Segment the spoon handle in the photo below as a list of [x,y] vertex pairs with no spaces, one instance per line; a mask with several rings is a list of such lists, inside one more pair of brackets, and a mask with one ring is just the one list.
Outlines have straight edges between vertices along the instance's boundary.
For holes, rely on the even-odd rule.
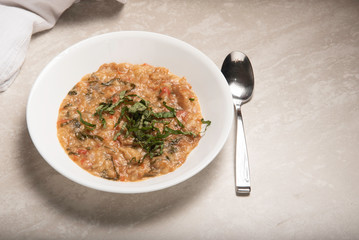
[[242,116],[241,112],[240,105],[235,104],[237,123],[236,148],[235,169],[236,181],[235,179],[236,187],[236,193],[241,195],[244,194],[249,194],[251,190],[250,183],[249,163],[248,159],[246,143],[243,124]]

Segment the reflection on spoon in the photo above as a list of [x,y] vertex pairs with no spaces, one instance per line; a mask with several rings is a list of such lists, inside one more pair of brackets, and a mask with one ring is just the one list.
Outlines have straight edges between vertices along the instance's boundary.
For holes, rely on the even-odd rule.
[[247,56],[241,52],[235,51],[226,56],[221,70],[229,85],[231,91],[236,112],[237,120],[236,150],[235,168],[236,178],[236,193],[239,195],[248,195],[251,190],[249,168],[249,164],[243,124],[241,110],[241,105],[249,101],[252,95],[254,87],[254,78],[252,66]]

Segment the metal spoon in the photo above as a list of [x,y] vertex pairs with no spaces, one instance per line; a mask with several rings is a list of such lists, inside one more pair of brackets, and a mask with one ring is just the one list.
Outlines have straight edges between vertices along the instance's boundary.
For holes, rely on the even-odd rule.
[[235,51],[228,54],[223,63],[221,70],[229,85],[232,95],[237,117],[236,153],[235,165],[236,185],[236,192],[238,195],[249,194],[251,190],[250,181],[249,166],[246,143],[241,111],[241,105],[249,101],[252,95],[254,87],[254,79],[252,67],[250,61],[246,55],[241,52]]

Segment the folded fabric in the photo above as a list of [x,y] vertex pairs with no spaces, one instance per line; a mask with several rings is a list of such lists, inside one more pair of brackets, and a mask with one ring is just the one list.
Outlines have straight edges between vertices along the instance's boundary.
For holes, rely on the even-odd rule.
[[[78,0],[0,0],[0,93],[8,89],[15,79],[25,59],[26,52],[28,48],[32,34],[52,28],[62,13]],[[117,0],[124,4],[127,0]]]

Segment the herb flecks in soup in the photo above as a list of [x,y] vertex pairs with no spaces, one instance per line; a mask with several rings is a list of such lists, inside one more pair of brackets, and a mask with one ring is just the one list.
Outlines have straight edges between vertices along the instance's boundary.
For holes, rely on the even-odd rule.
[[197,145],[201,137],[202,124],[209,126],[210,121],[204,121],[202,117],[199,103],[197,97],[186,80],[171,73],[164,67],[155,67],[145,64],[139,65],[110,63],[102,65],[97,72],[84,76],[68,93],[60,107],[57,125],[59,141],[71,159],[84,169],[96,176],[112,180],[127,181],[136,181],[172,172],[184,163],[188,155]]

